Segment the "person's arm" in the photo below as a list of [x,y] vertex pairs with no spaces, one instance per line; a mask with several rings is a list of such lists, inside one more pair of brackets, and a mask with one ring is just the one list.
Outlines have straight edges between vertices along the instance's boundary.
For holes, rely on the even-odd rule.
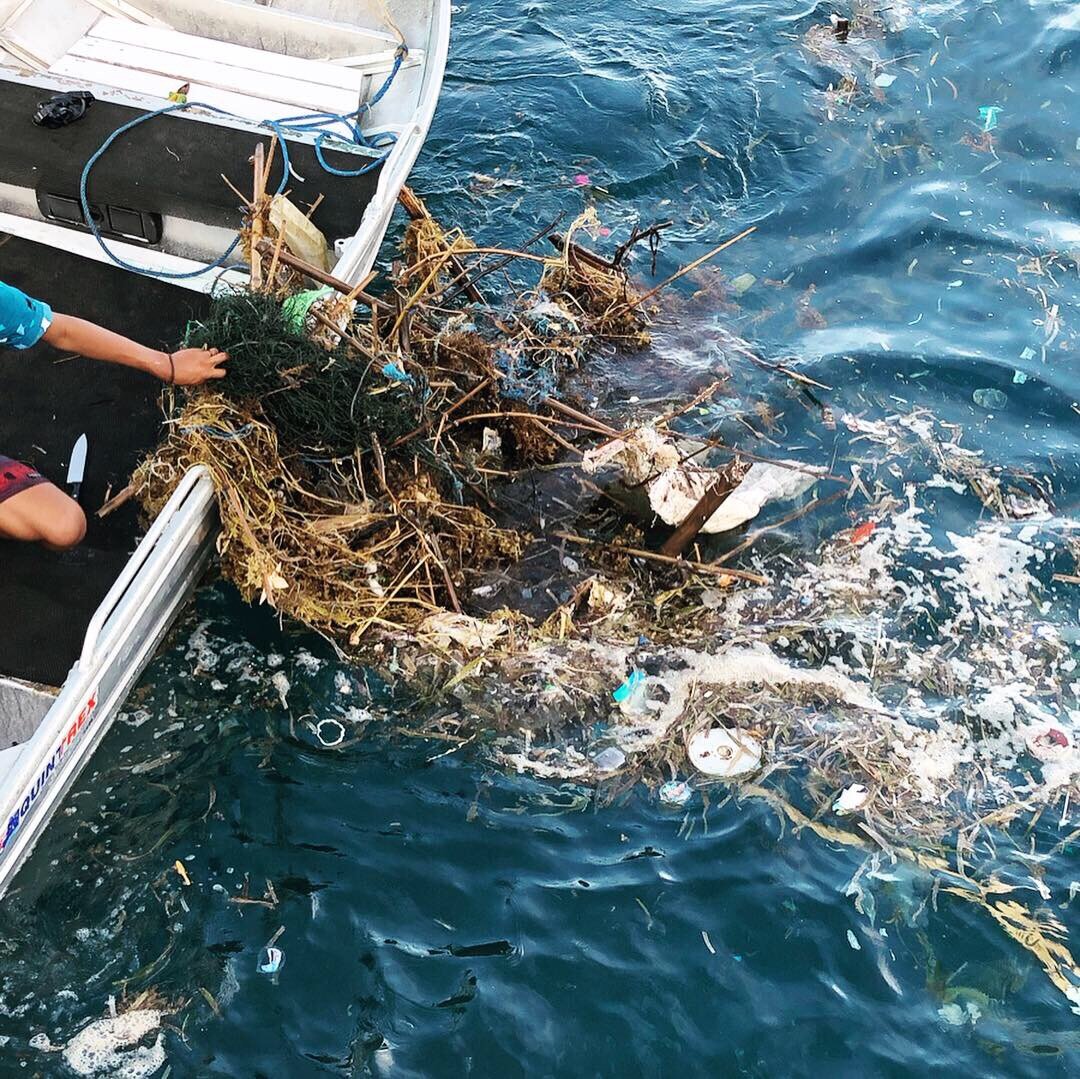
[[226,374],[223,365],[228,359],[227,353],[214,349],[184,349],[171,354],[149,348],[95,324],[72,316],[55,313],[42,338],[54,348],[77,353],[88,358],[102,360],[142,370],[164,381],[183,386],[197,385],[210,379],[224,378]]

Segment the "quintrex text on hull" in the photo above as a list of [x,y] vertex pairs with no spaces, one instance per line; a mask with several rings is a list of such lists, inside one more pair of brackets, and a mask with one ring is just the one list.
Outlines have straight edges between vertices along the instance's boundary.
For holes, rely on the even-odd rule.
[[[235,253],[236,198],[220,177],[250,178],[253,149],[277,136],[286,151],[289,196],[298,206],[317,204],[311,219],[333,245],[334,276],[356,284],[370,271],[401,189],[426,136],[442,85],[451,10],[443,0],[0,0],[0,279],[60,309],[152,344],[175,344],[217,281],[244,278]],[[200,469],[190,472],[139,543],[135,509],[130,505],[103,519],[91,518],[85,544],[62,555],[0,539],[0,780],[0,895],[7,887],[104,734],[204,568],[216,531],[212,486]],[[4,351],[0,405],[0,450],[62,483],[75,440],[87,434],[88,455],[81,501],[92,509],[125,484],[137,459],[158,441],[160,417],[153,383],[129,369],[83,361],[61,364],[44,343],[25,352]]]

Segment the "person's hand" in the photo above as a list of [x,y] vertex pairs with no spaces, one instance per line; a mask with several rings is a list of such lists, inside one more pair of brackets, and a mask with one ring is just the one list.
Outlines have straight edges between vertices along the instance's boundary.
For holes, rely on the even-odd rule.
[[191,348],[178,351],[171,354],[172,367],[171,372],[173,384],[180,386],[197,386],[211,379],[220,379],[225,377],[227,373],[223,366],[229,358],[227,353],[216,348],[212,349],[205,346],[201,348]]

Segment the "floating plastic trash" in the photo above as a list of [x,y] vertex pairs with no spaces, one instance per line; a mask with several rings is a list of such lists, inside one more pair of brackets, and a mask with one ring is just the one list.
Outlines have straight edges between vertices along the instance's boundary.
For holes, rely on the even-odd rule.
[[270,679],[271,684],[277,693],[283,708],[288,710],[288,695],[291,689],[291,683],[283,671],[277,671]]
[[731,280],[731,287],[736,296],[741,296],[756,284],[757,280],[756,276],[750,273],[741,273]]
[[[610,440],[602,446],[584,453],[583,466],[586,473],[594,474],[610,466],[621,466],[624,482],[630,485],[646,485],[651,508],[665,523],[676,526],[682,523],[697,506],[705,493],[722,477],[717,469],[685,464],[673,440],[652,427],[644,426],[619,439]],[[803,494],[818,481],[820,470],[797,461],[752,464],[737,486],[702,526],[701,532],[716,533],[731,530],[756,516],[767,502],[789,501]]]
[[578,323],[569,312],[555,302],[549,300],[535,303],[524,312],[524,316],[539,330],[544,334],[555,335],[567,332],[579,332]]
[[578,173],[573,178],[573,183],[577,186],[586,186],[590,184],[590,177],[584,173]]
[[601,751],[593,758],[593,762],[597,769],[603,772],[614,771],[620,768],[625,762],[626,758],[624,753],[616,747],[608,747]]
[[1045,762],[1058,759],[1069,754],[1072,748],[1069,736],[1062,729],[1049,725],[1044,725],[1036,728],[1028,734],[1026,740],[1029,751],[1038,759]]
[[870,800],[870,790],[863,784],[852,784],[845,788],[833,805],[833,811],[841,815],[857,812],[866,806]]
[[1008,401],[1006,394],[995,388],[980,388],[973,391],[972,398],[975,404],[988,411],[1000,411],[1007,407]]
[[499,454],[502,449],[502,439],[499,433],[495,429],[484,426],[482,434],[482,454],[486,456],[493,456]]
[[649,702],[647,696],[646,675],[641,669],[635,669],[629,676],[612,694],[613,698],[622,714],[629,717],[642,715],[649,710]]
[[[315,725],[315,732],[322,746],[326,748],[335,748],[344,742],[346,735],[346,728],[341,721],[332,717],[319,720]],[[329,737],[324,733],[324,729],[329,732]]]
[[646,674],[640,669],[634,669],[628,677],[612,694],[613,699],[618,703],[622,704],[630,700],[644,684]]
[[392,362],[387,362],[381,369],[384,376],[392,380],[402,382],[412,383],[414,379],[397,364]]
[[276,236],[284,235],[284,245],[294,255],[321,270],[328,271],[332,268],[326,236],[313,224],[308,215],[301,210],[283,194],[274,196],[270,203],[269,220]]
[[1027,346],[1021,351],[1020,358],[1025,361],[1034,359],[1036,355],[1036,351],[1029,346]]
[[276,947],[266,947],[261,951],[257,969],[260,974],[273,975],[278,973],[286,960],[283,951]]
[[659,796],[661,801],[669,805],[681,807],[687,804],[693,796],[693,790],[686,781],[671,780],[664,783],[659,790]]
[[1018,370],[1014,370],[1013,380],[1013,384],[1022,385],[1028,381],[1028,377],[1025,372]]
[[282,312],[284,320],[292,331],[298,334],[304,332],[306,319],[312,307],[318,302],[335,293],[332,289],[326,287],[318,289],[302,291],[287,298],[282,304]]
[[853,545],[858,545],[866,542],[872,536],[876,529],[876,521],[872,520],[868,520],[860,524],[852,530],[850,541]]
[[977,1003],[973,1001],[967,1001],[962,1005],[953,1001],[942,1005],[938,1010],[939,1017],[946,1023],[952,1026],[961,1026],[969,1024],[973,1026],[981,1019],[982,1013]]
[[998,121],[998,116],[1002,110],[1001,106],[991,105],[991,106],[979,106],[979,114],[983,124],[982,131],[987,132],[992,131],[997,127]]
[[873,81],[875,86],[882,88],[887,88],[893,84],[896,80],[897,76],[883,72],[876,77]]
[[688,742],[688,753],[693,766],[706,775],[730,778],[751,772],[760,765],[762,753],[760,743],[750,735],[724,728],[716,727],[693,734]]

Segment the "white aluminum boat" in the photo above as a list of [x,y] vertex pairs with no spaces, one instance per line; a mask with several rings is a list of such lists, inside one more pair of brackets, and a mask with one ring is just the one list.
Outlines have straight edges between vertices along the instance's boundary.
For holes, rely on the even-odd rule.
[[[353,284],[364,279],[374,262],[401,189],[425,140],[441,88],[449,39],[450,0],[0,0],[0,278],[70,314],[91,318],[148,343],[174,341],[221,278],[241,283],[247,275],[224,254],[236,236],[237,201],[220,176],[248,189],[254,148],[277,134],[288,149],[287,185],[293,202],[315,206],[311,218],[333,245],[334,275]],[[217,535],[213,491],[207,474],[191,471],[138,544],[133,507],[100,523],[92,515],[87,543],[70,557],[0,541],[0,604],[8,617],[0,629],[0,895],[6,889],[100,741],[203,571]],[[156,389],[129,371],[98,363],[48,364],[48,347],[41,345],[27,353],[1,355],[7,392],[0,400],[0,453],[28,461],[59,483],[74,439],[87,432],[91,449],[83,502],[90,511],[124,483],[137,458],[157,440]]]

